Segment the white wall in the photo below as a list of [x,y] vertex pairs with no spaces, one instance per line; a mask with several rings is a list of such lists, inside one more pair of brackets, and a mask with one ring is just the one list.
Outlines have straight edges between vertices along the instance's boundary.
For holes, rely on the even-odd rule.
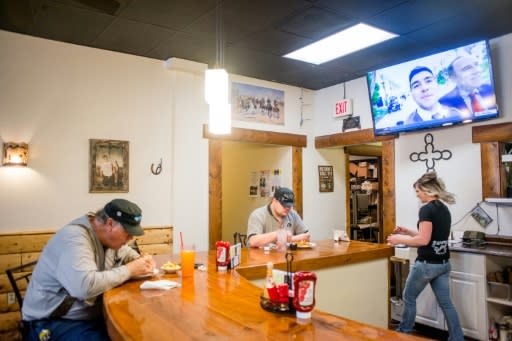
[[[0,212],[4,218],[0,221],[0,232],[55,228],[90,210],[95,210],[114,197],[123,197],[137,202],[143,209],[143,226],[171,224],[175,227],[175,239],[181,231],[187,241],[195,241],[199,250],[206,249],[208,244],[208,143],[202,136],[202,124],[207,123],[207,107],[203,98],[203,76],[192,72],[170,71],[161,61],[57,42],[0,31],[0,138],[4,141],[30,142],[29,168],[0,167]],[[331,237],[331,229],[343,227],[345,219],[344,174],[343,152],[339,149],[315,150],[314,137],[341,131],[341,121],[333,118],[334,103],[343,97],[343,84],[318,91],[314,94],[312,120],[301,121],[301,88],[233,75],[233,81],[285,90],[285,126],[245,122],[233,122],[236,127],[307,135],[307,147],[303,149],[303,215],[316,240]],[[438,165],[449,188],[461,198],[454,210],[454,221],[480,200],[479,147],[471,143],[469,127],[456,127],[434,132],[436,146],[453,150],[453,159]],[[89,138],[130,140],[130,189],[128,193],[97,194],[88,192]],[[407,197],[412,183],[424,170],[418,165],[407,161],[407,154],[423,146],[423,133],[401,135],[397,142],[397,222],[412,223],[415,218],[408,215]],[[512,34],[491,41],[502,118],[488,123],[511,120],[512,68]],[[361,78],[345,83],[346,96],[354,99],[354,114],[360,115],[363,129],[371,127],[370,109],[365,79]],[[318,165],[334,165],[335,192],[321,194],[318,189]],[[158,162],[163,158],[163,171],[158,177],[150,174],[150,164]],[[500,208],[500,220],[503,226],[509,218]]]
[[[452,151],[451,160],[442,160],[436,163],[435,169],[444,180],[448,189],[457,195],[457,203],[450,207],[452,212],[452,222],[457,223],[453,228],[454,232],[471,229],[484,231],[489,234],[498,233],[498,220],[500,224],[499,235],[512,235],[512,206],[500,206],[497,213],[495,205],[483,203],[482,206],[495,221],[484,230],[467,213],[481,200],[482,192],[480,145],[472,143],[471,126],[512,121],[512,104],[509,99],[512,95],[512,34],[490,40],[498,101],[500,109],[500,118],[495,120],[434,130],[402,134],[395,141],[395,150],[396,218],[397,224],[412,227],[416,225],[419,204],[412,187],[413,182],[427,170],[424,163],[409,161],[410,153],[423,151],[425,147],[425,135],[430,132],[433,136],[435,149]],[[343,97],[343,83],[316,92],[315,103],[315,134],[322,135],[341,132],[341,123],[332,117],[334,113],[334,103]],[[354,114],[361,116],[361,129],[372,128],[370,109],[365,78],[345,83],[346,97],[354,100]]]
[[[143,210],[144,225],[171,224],[170,202],[172,190],[171,182],[172,148],[172,104],[170,95],[172,87],[171,73],[165,70],[163,62],[155,60],[61,43],[0,31],[0,121],[0,136],[3,141],[28,142],[30,150],[29,168],[0,167],[0,212],[3,217],[0,222],[0,232],[55,228],[88,211],[100,208],[112,198],[121,197],[137,202]],[[91,139],[130,140],[130,180],[128,193],[89,194],[89,140]],[[163,158],[163,172],[158,176],[151,175],[150,164],[159,162]]]
[[[202,125],[207,123],[207,108],[203,96],[203,74],[192,72],[168,69],[169,65],[160,61],[0,31],[0,76],[0,138],[4,141],[24,141],[30,144],[29,168],[0,167],[0,212],[4,218],[0,223],[0,232],[58,228],[72,219],[91,210],[96,210],[113,198],[120,197],[135,201],[143,210],[143,222],[145,226],[171,224],[176,228],[174,238],[179,238],[180,231],[187,242],[194,241],[200,251],[208,248],[208,141],[202,138]],[[333,213],[335,204],[342,202],[343,197],[336,197],[331,209],[331,203],[318,205],[318,199],[330,196],[318,193],[318,165],[332,162],[314,149],[313,121],[307,119],[301,126],[301,88],[234,75],[230,75],[233,81],[284,90],[285,94],[285,122],[283,126],[246,122],[234,122],[235,127],[308,135],[308,145],[303,151],[304,222],[318,228],[318,238],[330,235],[323,231],[338,225],[339,213],[315,218],[326,209]],[[88,192],[89,143],[90,138],[128,140],[130,144],[130,187],[128,193],[97,194]],[[163,172],[157,176],[151,175],[150,166],[163,158]]]

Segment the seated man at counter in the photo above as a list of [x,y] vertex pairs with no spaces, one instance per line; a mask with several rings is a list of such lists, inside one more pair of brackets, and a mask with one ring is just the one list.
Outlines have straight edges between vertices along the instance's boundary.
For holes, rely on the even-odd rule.
[[295,197],[293,191],[285,187],[281,187],[275,190],[274,196],[269,204],[262,207],[258,208],[251,213],[248,220],[248,227],[247,234],[248,246],[253,247],[260,247],[270,243],[276,243],[279,229],[286,229],[288,242],[306,241],[310,239],[310,235],[307,229],[299,215],[293,208],[295,201]]
[[114,199],[95,213],[90,213],[74,220],[56,232],[44,248],[35,268],[24,299],[22,309],[24,340],[110,340],[106,328],[102,313],[102,293],[127,281],[130,277],[147,274],[153,271],[155,264],[151,256],[142,257],[134,250],[125,244],[134,237],[145,234],[140,224],[142,216],[140,208],[132,202],[122,199]]

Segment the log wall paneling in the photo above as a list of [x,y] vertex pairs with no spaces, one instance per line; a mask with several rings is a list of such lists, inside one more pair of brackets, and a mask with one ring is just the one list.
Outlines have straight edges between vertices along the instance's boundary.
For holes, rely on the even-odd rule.
[[[38,259],[43,249],[47,242],[54,234],[55,230],[50,231],[36,232],[17,232],[0,234],[0,340],[11,340],[16,341],[21,340],[21,336],[18,331],[18,325],[21,317],[17,301],[9,304],[8,299],[8,295],[14,293],[5,272],[7,269],[29,263]],[[173,234],[173,228],[170,226],[153,226],[151,227],[144,227],[145,234],[135,238],[141,252],[152,254],[169,254],[172,252]],[[26,281],[21,281],[18,283],[23,296],[27,286]]]

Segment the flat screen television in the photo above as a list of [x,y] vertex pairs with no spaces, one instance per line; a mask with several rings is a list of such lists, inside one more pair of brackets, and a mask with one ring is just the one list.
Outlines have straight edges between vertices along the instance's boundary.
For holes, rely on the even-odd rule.
[[409,131],[428,129],[495,118],[499,115],[497,106],[489,45],[486,40],[474,43],[399,64],[372,71],[367,74],[368,87],[375,135],[386,135]]

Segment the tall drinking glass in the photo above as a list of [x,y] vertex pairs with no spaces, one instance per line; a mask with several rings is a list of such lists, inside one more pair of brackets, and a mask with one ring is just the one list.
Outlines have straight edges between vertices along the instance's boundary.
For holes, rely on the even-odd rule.
[[195,244],[187,245],[186,244],[181,247],[180,253],[181,261],[181,271],[182,277],[188,277],[193,276],[194,272],[195,256]]
[[279,228],[277,231],[277,236],[276,247],[277,251],[282,252],[286,251],[287,245],[288,232],[287,231],[285,228]]

